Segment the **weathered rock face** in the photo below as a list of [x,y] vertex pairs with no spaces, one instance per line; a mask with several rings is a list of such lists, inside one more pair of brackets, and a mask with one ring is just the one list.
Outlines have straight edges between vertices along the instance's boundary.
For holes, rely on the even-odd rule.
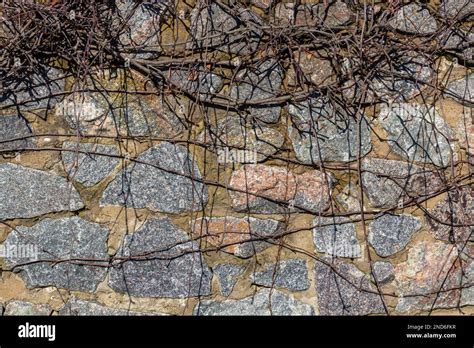
[[314,225],[313,232],[313,240],[317,251],[331,255],[341,257],[356,258],[361,257],[361,248],[356,236],[356,231],[355,224],[344,218],[340,217],[333,218],[329,217],[315,217],[313,224]]
[[151,210],[172,213],[180,213],[186,211],[195,211],[200,210],[206,205],[208,197],[207,188],[203,183],[199,182],[201,178],[199,170],[190,153],[184,147],[165,142],[160,145],[152,147],[140,155],[136,161],[117,174],[113,181],[107,187],[100,202],[101,205],[123,205],[136,208],[147,208]]
[[438,41],[445,49],[454,50],[458,51],[461,50],[461,57],[467,60],[473,56],[474,52],[474,47],[469,47],[468,43],[474,40],[474,33],[465,31],[457,28],[453,28],[453,30],[446,32],[442,32],[439,36]]
[[98,183],[108,175],[120,163],[120,158],[114,157],[119,155],[118,149],[114,146],[103,145],[99,144],[87,143],[64,142],[62,147],[64,151],[61,154],[64,168],[68,174],[70,179],[77,181],[86,186],[91,187]]
[[402,157],[410,161],[423,162],[443,167],[447,165],[451,162],[452,152],[450,145],[450,140],[452,136],[452,131],[447,124],[434,108],[416,104],[400,103],[402,104],[392,104],[391,107],[382,109],[379,116],[381,124],[388,134],[387,138],[393,151]]
[[448,196],[428,212],[426,219],[427,223],[430,228],[430,232],[438,239],[445,241],[463,244],[467,241],[474,241],[474,217],[473,213],[474,201],[474,191],[473,187],[466,186],[448,191]]
[[429,34],[433,33],[437,31],[437,24],[435,18],[430,14],[429,10],[415,3],[411,3],[402,7],[395,13],[394,18],[390,21],[390,26],[395,29],[406,32],[416,34]]
[[[20,255],[29,257],[15,257],[13,253],[4,259],[8,267],[18,266],[14,270],[19,272],[29,288],[52,286],[73,290],[93,292],[105,277],[107,270],[108,259],[107,250],[107,241],[109,230],[98,224],[84,220],[78,217],[56,219],[45,219],[31,227],[20,226],[10,233],[4,244],[6,249],[17,250],[19,255],[20,249],[28,247],[33,252],[37,251],[37,255]],[[23,263],[34,260],[38,262],[22,265]]]
[[474,73],[467,75],[463,78],[449,83],[446,90],[445,95],[456,98],[460,101],[468,104],[474,102]]
[[[223,52],[243,55],[251,53],[256,49],[261,38],[262,33],[261,29],[257,28],[252,23],[262,24],[261,19],[254,13],[243,8],[235,6],[231,9],[214,2],[209,4],[201,0],[197,3],[191,14],[191,23],[190,32],[192,41],[187,46],[188,49],[216,49]],[[244,35],[232,35],[231,33],[237,28],[241,28],[243,26],[250,30]]]
[[150,315],[161,315],[161,313],[147,312],[146,313],[131,311],[124,309],[120,309],[108,307],[100,304],[94,301],[88,301],[72,296],[67,302],[59,312],[59,315],[64,316],[69,316],[67,315],[76,316],[127,316]]
[[460,290],[449,290],[459,288],[461,279],[460,267],[456,245],[451,245],[440,242],[434,242],[430,243],[420,242],[409,250],[407,261],[395,266],[395,276],[398,287],[402,296],[399,300],[396,309],[397,311],[402,312],[418,310],[427,310],[439,308],[449,308],[456,307],[458,303],[460,295]]
[[202,70],[204,68],[197,66],[186,69],[172,68],[165,72],[163,72],[164,76],[174,85],[190,94],[197,94],[204,98],[206,97],[206,94],[213,94],[218,92],[222,89],[223,80],[220,76],[207,70]]
[[287,260],[281,261],[275,264],[266,266],[264,270],[256,273],[251,276],[252,282],[257,285],[273,288],[274,287],[287,289],[293,291],[300,291],[308,289],[311,286],[308,278],[308,272],[305,259],[289,259]]
[[443,0],[440,6],[440,13],[441,15],[450,19],[458,19],[471,13],[471,15],[474,10],[474,4],[469,0]]
[[156,297],[181,298],[198,296],[210,294],[212,274],[201,254],[197,243],[190,240],[186,233],[172,224],[168,218],[159,219],[151,218],[132,235],[126,235],[121,248],[117,253],[115,257],[128,259],[121,264],[112,268],[109,274],[109,286],[116,291],[140,297]]
[[210,127],[200,134],[199,139],[206,144],[213,144],[212,148],[216,150],[218,157],[218,162],[222,164],[241,163],[255,163],[263,160],[277,152],[283,144],[284,138],[281,133],[271,128],[244,121],[237,115],[229,115],[215,126]]
[[352,183],[350,183],[343,188],[343,189],[336,197],[337,202],[343,207],[346,212],[357,212],[361,210],[360,200],[358,198],[360,194],[358,186]]
[[353,118],[355,117],[340,109],[334,109],[328,100],[321,98],[316,99],[310,99],[309,101],[289,106],[289,113],[291,117],[292,123],[288,128],[289,135],[298,159],[305,164],[321,163],[321,161],[351,161],[356,160],[360,150],[360,156],[366,155],[371,149],[371,144],[369,128],[367,120],[362,115],[361,124],[361,142],[358,141],[358,122]]
[[222,302],[206,300],[199,303],[194,310],[195,315],[213,316],[216,315],[234,315],[238,316],[247,315],[274,315],[278,316],[295,315],[314,315],[314,310],[310,305],[303,303],[284,293],[274,289],[262,289],[252,296],[239,300],[227,300]]
[[366,158],[362,163],[362,180],[364,191],[367,195],[373,207],[382,208],[391,208],[408,201],[413,197],[422,199],[437,191],[443,187],[442,175],[430,169],[415,165],[407,162],[381,159],[375,158]]
[[336,74],[331,63],[331,59],[327,57],[321,52],[315,52],[297,51],[293,53],[294,55],[294,61],[287,73],[288,85],[293,86],[309,83],[315,84],[319,88],[329,85],[335,81]]
[[421,228],[421,221],[417,218],[410,215],[392,215],[386,214],[373,220],[369,225],[369,229],[368,240],[370,244],[375,250],[378,255],[385,257],[392,255],[404,249],[415,232]]
[[391,282],[394,278],[394,269],[393,265],[389,262],[383,261],[378,261],[374,263],[373,267],[373,271],[376,279],[379,284],[383,284]]
[[[284,73],[282,68],[276,60],[268,59],[251,69],[247,69],[242,71],[237,74],[235,79],[238,83],[231,88],[229,96],[239,103],[254,102],[275,98],[280,93],[280,89],[283,81]],[[259,106],[253,106],[249,108],[250,113],[253,118],[264,123],[274,123],[278,121],[280,117],[281,110],[281,106],[273,106],[268,101]]]
[[275,241],[271,238],[280,234],[282,226],[280,222],[270,219],[257,219],[252,217],[244,218],[237,218],[228,216],[226,217],[201,218],[192,222],[191,226],[194,236],[207,242],[212,246],[222,248],[223,252],[228,252],[242,258],[247,258],[273,245],[264,240]]
[[[352,264],[335,261],[332,264],[339,274],[335,273],[330,267],[320,262],[316,262],[315,270],[316,272],[316,288],[319,306],[320,315],[364,315],[381,313],[385,313],[384,307],[381,298],[376,292],[376,288],[370,283],[369,278]],[[326,261],[331,265],[331,260],[326,257]]]
[[274,21],[281,25],[290,24],[300,26],[311,26],[322,25],[329,28],[336,27],[348,24],[353,20],[354,15],[343,1],[332,1],[327,6],[323,4],[297,4],[293,2],[291,3],[278,3],[275,9],[275,16]]
[[[35,141],[33,137],[29,138],[32,134],[32,132],[27,121],[26,121],[19,116],[13,115],[6,115],[4,116],[0,116],[0,151],[2,152],[10,150],[15,151],[15,150],[19,151],[26,148],[34,147]],[[24,137],[26,139],[20,139]]]
[[296,175],[284,168],[261,165],[245,165],[240,169],[233,172],[229,186],[229,193],[232,199],[232,205],[236,211],[248,211],[258,213],[275,213],[298,210],[314,212],[319,212],[325,210],[329,202],[332,182],[330,177],[316,170],[311,171],[300,175]]
[[221,294],[226,297],[230,295],[235,285],[238,280],[238,276],[242,274],[245,270],[245,266],[234,264],[220,264],[213,268],[213,272],[217,275],[219,282]]
[[35,304],[30,302],[14,300],[15,301],[11,301],[6,305],[4,314],[2,315],[9,316],[48,316],[51,314],[52,310],[49,305],[41,304]]
[[53,212],[68,211],[73,211],[81,209],[84,205],[78,193],[72,185],[64,178],[51,173],[33,169],[10,163],[4,163],[0,165],[0,197],[0,220],[5,220],[17,218],[30,218]]

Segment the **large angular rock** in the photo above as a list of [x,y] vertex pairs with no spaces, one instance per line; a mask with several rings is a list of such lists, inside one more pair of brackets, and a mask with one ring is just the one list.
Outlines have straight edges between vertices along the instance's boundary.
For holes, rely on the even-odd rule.
[[245,269],[245,266],[234,264],[220,264],[213,268],[213,272],[217,275],[219,282],[220,286],[220,290],[223,296],[228,296],[231,294],[234,287],[238,280],[238,277],[242,274]]
[[270,219],[257,219],[252,217],[244,218],[239,218],[228,216],[226,217],[221,217],[201,218],[194,221],[191,224],[194,236],[225,252],[231,253],[242,258],[247,258],[273,245],[264,240],[274,241],[273,237],[278,236],[282,231],[280,222]]
[[161,315],[161,313],[149,312],[144,313],[140,312],[131,311],[124,309],[120,309],[108,307],[100,304],[94,301],[83,300],[74,296],[72,296],[62,308],[59,312],[59,315],[64,316],[129,316],[152,315]]
[[287,73],[288,84],[291,86],[299,86],[301,83],[306,84],[310,83],[315,85],[319,88],[330,85],[335,82],[336,77],[336,73],[334,69],[330,58],[322,52],[301,50],[293,53],[294,60],[291,65]]
[[0,197],[0,220],[5,220],[19,218],[30,218],[53,212],[70,211],[78,210],[85,207],[78,193],[72,185],[64,178],[51,173],[33,169],[10,163],[4,163],[0,165]]
[[434,108],[418,104],[401,103],[399,104],[392,104],[388,107],[382,108],[379,117],[381,124],[388,134],[387,139],[393,151],[402,157],[410,161],[423,162],[442,167],[446,166],[451,162],[452,152],[450,143],[453,133],[447,124]]
[[108,262],[107,241],[109,230],[96,223],[90,222],[77,217],[55,219],[45,219],[31,227],[20,226],[10,233],[4,244],[6,248],[14,248],[23,245],[31,245],[37,248],[38,253],[36,258],[38,262],[22,265],[30,259],[9,256],[5,260],[8,267],[16,266],[15,271],[19,272],[29,288],[52,286],[73,290],[93,292],[106,275]]
[[277,316],[298,315],[314,315],[314,310],[310,305],[303,303],[284,293],[274,289],[262,289],[253,296],[246,297],[240,300],[228,300],[221,302],[209,300],[203,301],[197,304],[194,310],[194,315],[213,316],[224,316],[231,315],[235,316],[250,315],[262,315],[266,316],[273,315]]
[[384,307],[380,295],[376,293],[376,288],[370,283],[369,278],[352,264],[334,260],[331,264],[331,258],[324,259],[337,270],[338,274],[329,266],[321,262],[316,262],[315,270],[316,272],[316,288],[319,307],[319,311],[321,315],[363,315],[385,313]]
[[172,213],[180,213],[186,211],[195,211],[200,210],[206,205],[208,198],[207,187],[201,182],[201,176],[197,165],[193,160],[190,153],[183,147],[166,142],[148,149],[137,158],[137,162],[134,162],[117,174],[113,181],[109,184],[104,192],[100,202],[101,205],[122,205],[137,208],[147,208],[151,210]]
[[215,94],[221,90],[223,83],[223,79],[218,75],[202,68],[198,66],[191,67],[191,66],[186,69],[182,68],[174,68],[162,73],[166,78],[175,86],[187,93],[195,95],[198,94],[203,98],[205,98],[207,94]]
[[308,289],[310,286],[306,261],[302,259],[287,259],[279,262],[275,264],[266,266],[264,270],[256,273],[251,276],[251,279],[254,284],[267,287],[271,287],[284,288],[293,291],[300,291]]
[[229,190],[233,206],[236,211],[248,211],[256,213],[277,213],[289,211],[298,211],[320,212],[325,210],[329,204],[332,184],[332,178],[317,170],[313,170],[300,175],[296,175],[285,168],[269,166],[257,164],[258,165],[245,165],[240,169],[233,172],[229,185]]
[[[280,94],[280,90],[283,80],[284,74],[283,70],[278,61],[271,59],[267,59],[251,69],[242,70],[237,74],[235,79],[238,83],[231,87],[230,96],[238,103],[242,103],[251,102],[255,103],[261,100],[274,98]],[[261,104],[250,107],[249,110],[252,117],[257,120],[267,123],[275,123],[280,119],[281,107],[277,105],[273,105],[268,102],[262,102]]]
[[474,188],[471,186],[458,187],[448,191],[448,196],[440,202],[432,209],[431,208],[426,216],[426,220],[431,232],[435,238],[452,243],[460,243],[462,246],[467,241],[474,241]]
[[308,26],[312,27],[320,25],[330,28],[337,27],[349,24],[354,18],[354,14],[343,1],[332,1],[326,5],[324,4],[309,4],[283,3],[277,4],[275,8],[275,18],[272,20],[281,25],[287,25]]
[[474,40],[474,33],[465,31],[458,28],[454,28],[449,31],[444,31],[439,35],[438,40],[439,44],[445,49],[452,51],[456,51],[460,56],[466,60],[468,60],[472,58],[474,54],[474,47],[468,44]]
[[341,257],[356,258],[361,257],[361,248],[356,236],[356,231],[355,224],[349,220],[341,217],[332,218],[330,217],[315,217],[313,224],[313,240],[318,252],[322,252],[331,255]]
[[[191,13],[190,40],[187,46],[188,49],[211,50],[216,49],[223,52],[238,55],[243,55],[251,53],[255,51],[262,37],[262,30],[258,28],[262,24],[262,20],[255,14],[247,9],[237,6],[230,8],[225,7],[218,3],[214,2],[208,3],[203,0],[199,0]],[[238,29],[244,29],[245,35],[235,31]]]
[[157,219],[151,217],[132,235],[127,235],[120,250],[116,253],[116,260],[124,260],[120,264],[111,269],[109,275],[109,286],[116,291],[139,297],[153,297],[182,298],[206,295],[210,294],[212,274],[200,252],[198,243],[191,241],[185,232],[174,226],[168,218]]
[[429,10],[423,7],[416,3],[412,3],[402,7],[395,13],[394,17],[390,22],[390,26],[395,29],[409,33],[414,34],[429,34],[433,33],[437,31],[437,24],[435,18],[430,14]]
[[28,123],[28,122],[19,116],[15,115],[6,115],[4,116],[0,116],[0,151],[5,151],[9,150],[16,151],[20,151],[25,148],[34,147],[35,141],[33,137],[30,137],[33,135]]
[[397,311],[402,312],[421,310],[427,310],[441,308],[454,308],[458,306],[459,300],[461,293],[459,289],[463,284],[462,279],[461,262],[455,245],[442,243],[438,241],[429,243],[422,241],[413,246],[409,251],[407,261],[401,263],[395,266],[395,273],[396,283],[400,293],[400,297],[396,308]]
[[374,263],[373,268],[374,275],[377,280],[378,284],[384,284],[390,282],[394,279],[394,269],[393,265],[389,262],[385,261],[378,261]]
[[369,229],[368,240],[371,245],[379,256],[386,257],[394,254],[404,249],[415,232],[421,228],[421,221],[416,217],[409,215],[393,215],[385,214],[372,221],[369,225]]
[[118,165],[120,161],[119,155],[117,147],[113,146],[89,143],[64,142],[62,148],[67,151],[61,152],[62,159],[64,167],[70,178],[86,186],[91,187],[98,183],[109,174]]
[[8,316],[48,316],[52,313],[52,308],[46,304],[35,304],[30,302],[17,300],[9,301],[5,307],[5,311],[3,315]]
[[474,73],[470,73],[472,74],[467,75],[463,78],[450,82],[446,88],[445,95],[455,98],[462,102],[466,104],[474,103]]
[[370,131],[368,123],[365,116],[361,116],[361,141],[358,145],[358,124],[353,115],[342,109],[333,107],[329,101],[324,98],[313,99],[297,104],[290,104],[289,108],[289,112],[292,122],[288,127],[288,132],[298,159],[305,164],[311,164],[320,163],[324,161],[352,161],[356,160],[360,150],[360,156],[366,155],[371,149]]
[[217,124],[217,126],[211,126],[200,134],[199,138],[203,143],[211,145],[212,143],[212,148],[216,150],[218,157],[218,162],[222,164],[241,163],[255,163],[263,160],[277,152],[282,147],[284,140],[283,134],[269,127],[262,126],[251,122],[247,122],[237,115],[229,115]]
[[440,13],[441,15],[450,19],[459,19],[470,14],[474,13],[474,3],[470,0],[443,0],[440,6]]
[[413,198],[418,198],[422,199],[439,190],[443,187],[442,174],[427,168],[421,167],[405,161],[398,161],[375,158],[365,158],[362,163],[362,180],[364,191],[367,195],[372,206],[378,208],[391,208],[399,206]]

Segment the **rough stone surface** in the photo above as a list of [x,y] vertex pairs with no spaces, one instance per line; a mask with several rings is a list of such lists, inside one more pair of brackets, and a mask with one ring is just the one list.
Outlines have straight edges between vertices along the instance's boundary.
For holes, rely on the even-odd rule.
[[[329,266],[320,262],[316,262],[315,270],[316,272],[316,288],[319,306],[319,311],[321,315],[363,315],[385,313],[382,301],[379,294],[367,292],[369,291],[373,292],[377,290],[370,282],[368,277],[353,265],[335,260],[332,264],[339,274],[335,273]],[[326,261],[331,264],[330,258],[325,258]]]
[[[256,49],[261,38],[262,31],[249,23],[263,24],[261,20],[255,13],[243,8],[234,5],[230,11],[220,4],[213,2],[207,5],[206,1],[200,0],[197,3],[191,14],[191,24],[190,31],[192,40],[187,47],[189,49],[216,49],[228,53],[243,55],[251,53]],[[231,35],[230,33],[241,27],[245,27],[249,29],[246,35]]]
[[15,300],[8,302],[5,308],[5,311],[3,315],[8,316],[48,316],[51,314],[52,310],[50,306],[45,304],[35,304],[30,302]]
[[385,214],[372,221],[369,225],[369,229],[368,240],[370,244],[375,250],[378,255],[385,257],[392,255],[404,249],[415,232],[421,228],[421,221],[417,218],[410,215],[393,215]]
[[207,94],[213,94],[218,92],[222,89],[223,79],[218,75],[205,70],[204,72],[201,67],[195,66],[197,67],[190,67],[186,70],[182,69],[175,69],[164,72],[164,74],[172,84],[189,93],[194,94],[200,94],[202,98]]
[[440,6],[440,14],[443,16],[451,19],[463,17],[474,12],[474,3],[470,0],[443,0]]
[[453,30],[441,33],[438,39],[440,45],[444,46],[445,49],[454,50],[458,52],[461,51],[460,53],[463,58],[467,60],[471,59],[474,54],[474,47],[470,47],[469,42],[472,42],[474,39],[474,33],[465,31],[461,29],[455,28]]
[[415,34],[429,34],[433,33],[437,31],[437,24],[435,18],[430,14],[429,10],[423,7],[416,3],[412,3],[404,6],[396,12],[390,24],[392,28],[402,31]]
[[165,142],[147,150],[137,158],[140,163],[134,162],[118,173],[114,179],[108,186],[104,192],[100,204],[104,205],[123,205],[136,208],[147,208],[151,210],[172,213],[180,213],[186,211],[194,211],[201,210],[206,203],[208,198],[207,187],[199,181],[201,177],[197,164],[192,160],[191,155],[184,147]]
[[446,96],[454,97],[462,102],[467,103],[474,103],[474,73],[467,75],[464,78],[450,82],[447,87],[445,94]]
[[158,219],[150,218],[132,235],[126,235],[121,248],[117,253],[117,257],[132,257],[133,259],[111,269],[109,276],[109,286],[116,291],[140,297],[156,297],[181,298],[198,296],[210,294],[212,274],[201,254],[197,243],[190,240],[186,233],[178,228],[167,218]]
[[[270,99],[276,97],[280,92],[284,74],[283,69],[277,61],[272,59],[268,59],[252,69],[247,69],[238,73],[235,80],[239,82],[230,89],[230,97],[234,99],[237,103],[254,102],[261,100]],[[253,106],[249,108],[250,114],[257,120],[267,123],[274,123],[278,121],[280,117],[281,110],[281,106],[273,106],[269,103],[265,103],[260,106]]]
[[329,28],[341,26],[348,24],[353,20],[354,15],[343,1],[331,1],[327,6],[323,4],[301,4],[297,5],[296,3],[279,3],[275,8],[275,16],[274,21],[282,25],[289,24],[300,26],[311,26],[322,25]]
[[[432,308],[449,308],[456,307],[458,303],[460,295],[460,290],[447,290],[460,287],[461,276],[459,260],[456,260],[458,255],[455,245],[451,245],[440,242],[427,243],[423,241],[413,246],[409,251],[408,260],[395,266],[395,275],[398,288],[402,297],[399,299],[396,310],[400,312],[404,312],[418,310],[429,310]],[[407,295],[418,295],[413,297]],[[439,292],[439,297],[435,294]]]
[[415,104],[402,103],[400,104],[394,104],[389,108],[382,109],[379,116],[381,124],[387,132],[387,138],[393,151],[402,157],[410,161],[423,162],[442,167],[448,165],[451,161],[452,154],[449,139],[451,139],[453,133],[447,124],[434,108],[423,105]]
[[64,316],[129,316],[152,315],[161,315],[161,313],[151,312],[145,312],[147,313],[131,311],[124,309],[120,309],[108,307],[100,304],[94,301],[83,300],[74,296],[73,295],[61,309],[59,312],[59,315]]
[[413,197],[421,198],[426,197],[443,187],[442,174],[426,168],[402,161],[398,161],[375,158],[365,158],[362,163],[362,180],[364,191],[367,195],[373,207],[382,208],[390,208],[398,206],[403,207],[403,203],[408,201]]
[[430,228],[430,232],[438,239],[449,242],[455,242],[463,244],[468,240],[474,242],[474,190],[472,186],[466,186],[448,191],[448,196],[429,211],[426,217],[427,224]]
[[273,245],[260,239],[263,238],[272,241],[272,236],[277,236],[281,231],[281,223],[275,220],[269,219],[257,219],[252,217],[244,218],[239,218],[229,216],[223,217],[200,218],[192,222],[193,235],[206,241],[213,246],[221,248],[225,252],[231,253],[242,258],[247,258]]
[[0,151],[13,150],[17,150],[19,151],[24,148],[34,147],[35,142],[34,138],[30,138],[18,140],[12,140],[15,139],[19,139],[23,137],[27,137],[32,135],[32,132],[29,126],[28,122],[19,116],[13,115],[6,115],[4,116],[0,116]]
[[356,231],[355,224],[342,217],[330,218],[332,217],[315,217],[313,225],[317,227],[313,227],[313,240],[318,252],[322,252],[331,255],[341,257],[356,258],[361,257],[361,248],[356,236]]
[[280,132],[271,128],[244,121],[237,115],[228,115],[225,119],[218,123],[218,125],[205,130],[200,134],[199,139],[207,144],[213,144],[217,152],[219,163],[253,163],[265,160],[269,156],[277,152],[283,144],[284,138]]
[[[353,116],[340,109],[334,109],[329,101],[323,98],[316,98],[302,103],[289,106],[289,113],[291,117],[292,124],[288,126],[288,132],[298,159],[304,163],[308,164],[319,163],[322,161],[351,161],[356,160],[359,153],[358,140],[358,125]],[[361,122],[361,138],[360,155],[363,156],[371,150],[370,130],[365,116]]]
[[271,315],[279,316],[296,315],[314,315],[314,310],[310,305],[303,303],[284,293],[274,289],[262,289],[253,296],[246,297],[240,300],[228,300],[221,302],[209,300],[201,301],[195,308],[194,312],[196,315],[211,316],[216,316],[234,315],[238,316],[249,315],[262,315],[266,316]]
[[336,196],[336,199],[341,206],[343,207],[346,212],[356,212],[361,210],[360,202],[359,198],[359,188],[354,183],[350,183],[345,186],[341,192]]
[[[98,285],[105,277],[107,270],[106,266],[108,262],[107,247],[107,241],[109,230],[96,223],[90,222],[78,217],[55,219],[45,219],[31,227],[20,226],[10,233],[5,243],[6,248],[18,248],[22,245],[29,245],[37,248],[38,253],[37,260],[52,260],[20,266],[16,269],[29,288],[52,286],[60,288],[90,292],[95,291]],[[7,266],[12,267],[36,258],[13,257],[11,254],[6,260]],[[53,264],[56,260],[69,260],[72,259],[81,259],[94,260],[94,266],[79,264],[69,261]]]
[[284,260],[272,265],[267,266],[263,271],[255,273],[251,277],[252,282],[257,285],[268,287],[284,288],[293,291],[300,291],[308,289],[311,286],[308,278],[308,271],[306,261],[302,259],[287,259],[289,260]]
[[242,274],[245,269],[245,266],[234,264],[220,264],[213,268],[213,272],[218,276],[220,287],[221,294],[226,297],[230,295],[235,285],[238,280],[238,277]]
[[330,85],[330,84],[335,82],[336,75],[332,65],[330,58],[319,52],[297,51],[294,54],[294,61],[287,73],[288,84],[291,86],[299,85],[298,76],[303,84],[310,83],[314,84],[319,88]]
[[[284,168],[256,164],[258,165],[245,165],[240,169],[233,172],[229,185],[229,191],[232,201],[233,208],[237,211],[248,211],[258,213],[275,213],[298,210],[314,212],[319,212],[325,210],[329,204],[332,181],[331,177],[316,170],[310,171],[300,175],[296,175]],[[235,191],[239,190],[244,192]]]
[[[103,145],[91,143],[87,143],[64,142],[62,148],[69,151],[63,151],[61,154],[64,167],[70,178],[81,183],[86,186],[90,187],[98,183],[109,174],[119,164],[120,160],[118,157],[109,157],[108,155],[115,156],[119,155],[118,149],[114,146]],[[97,155],[91,153],[99,153],[104,155]]]
[[374,263],[373,268],[374,273],[378,283],[383,284],[391,282],[394,278],[394,269],[393,265],[389,262],[383,261],[378,261]]
[[84,205],[78,193],[72,185],[64,178],[51,173],[33,169],[10,163],[4,163],[0,165],[0,197],[0,220],[5,220],[17,218],[30,218],[53,212],[68,211],[73,211],[81,209]]

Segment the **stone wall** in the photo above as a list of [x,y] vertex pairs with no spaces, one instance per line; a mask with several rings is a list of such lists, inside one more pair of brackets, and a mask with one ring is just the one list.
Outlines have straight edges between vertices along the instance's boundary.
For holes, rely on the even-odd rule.
[[[370,30],[392,40],[388,60],[374,51],[374,67],[366,64],[371,50],[381,43],[368,42],[364,55],[353,54],[342,44],[353,28],[360,30],[361,7],[341,2],[306,1],[297,8],[293,3],[268,1],[191,3],[163,1],[152,6],[140,4],[134,10],[131,1],[117,1],[117,18],[128,18],[119,39],[121,46],[146,48],[123,50],[124,66],[92,66],[88,75],[79,79],[58,60],[42,67],[0,94],[0,236],[4,256],[1,260],[0,307],[4,315],[266,315],[473,314],[473,213],[472,157],[474,146],[472,47],[472,24],[467,16],[474,11],[472,1],[447,1],[397,6],[382,27]],[[381,14],[389,5],[379,2],[371,11]],[[329,44],[319,41],[325,35],[332,38]],[[335,45],[343,51],[334,54]]]

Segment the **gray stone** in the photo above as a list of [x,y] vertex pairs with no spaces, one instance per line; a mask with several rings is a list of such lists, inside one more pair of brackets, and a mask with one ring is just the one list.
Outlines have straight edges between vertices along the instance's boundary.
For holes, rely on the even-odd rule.
[[[284,75],[283,69],[277,61],[273,59],[268,59],[252,69],[247,69],[238,73],[235,79],[238,83],[230,88],[230,95],[237,103],[254,102],[261,100],[270,99],[279,95]],[[280,106],[270,105],[272,104],[267,102],[256,106],[249,107],[250,114],[255,119],[267,123],[274,123],[278,121],[280,117],[281,110]]]
[[109,274],[109,286],[116,291],[139,297],[155,297],[180,298],[209,295],[211,291],[211,282],[212,274],[200,252],[198,243],[191,241],[186,233],[178,228],[167,218],[160,219],[150,218],[132,235],[127,235],[120,250],[116,254],[116,258],[125,258],[126,260],[112,268]]
[[362,180],[364,191],[367,195],[373,207],[382,208],[392,208],[398,206],[403,209],[403,203],[408,201],[412,198],[417,198],[422,199],[439,190],[443,185],[442,174],[432,170],[403,161],[398,161],[375,158],[365,158],[362,163]]
[[207,186],[200,182],[201,176],[198,167],[185,147],[165,142],[144,151],[137,159],[140,163],[134,162],[118,173],[114,179],[108,186],[104,192],[100,204],[103,205],[123,205],[128,207],[141,208],[170,213],[179,213],[187,211],[200,211],[208,200]]
[[284,260],[272,265],[266,266],[264,270],[256,273],[251,276],[251,279],[254,284],[267,287],[285,288],[292,291],[300,291],[308,289],[310,286],[306,261],[302,259],[287,259],[289,260]]
[[318,252],[327,253],[325,254],[341,257],[356,258],[361,257],[361,248],[356,236],[356,231],[355,224],[348,219],[341,217],[315,217],[313,225],[317,227],[313,227],[313,240]]
[[[370,282],[369,278],[352,264],[324,258],[328,265],[321,262],[316,262],[315,270],[316,272],[316,288],[320,315],[363,315],[385,313],[383,304],[380,295],[376,293],[376,289]],[[331,265],[337,272],[335,272],[329,265]]]
[[277,316],[300,315],[314,315],[314,310],[310,305],[303,303],[284,293],[274,289],[261,289],[254,296],[250,296],[239,300],[228,300],[220,302],[209,300],[202,301],[195,306],[194,315],[213,316],[227,316],[231,315],[235,316],[262,315],[266,316],[273,315]]
[[349,24],[354,18],[354,13],[350,11],[349,7],[342,1],[331,1],[326,4],[298,4],[293,2],[291,3],[280,3],[275,6],[275,16],[274,21],[281,25],[291,25],[315,27],[321,25],[327,28],[331,28],[343,26]]
[[[20,226],[10,233],[5,243],[5,248],[21,250],[20,247],[30,246],[32,250],[37,250],[37,257],[15,257],[12,253],[5,259],[8,267],[16,267],[14,270],[19,272],[29,288],[52,286],[73,290],[93,292],[106,275],[108,262],[107,247],[108,229],[96,223],[90,222],[77,217],[56,219],[45,219],[31,227]],[[22,265],[29,261],[39,261],[33,263]],[[58,260],[65,261],[57,263]]]
[[463,78],[450,82],[446,88],[445,95],[455,98],[466,104],[470,103],[474,103],[474,73],[470,73],[472,74],[467,75]]
[[394,269],[393,265],[389,262],[383,261],[378,261],[373,264],[373,271],[376,279],[379,284],[383,284],[391,282],[394,278]]
[[242,274],[246,267],[240,265],[232,264],[220,264],[213,268],[214,273],[218,276],[220,286],[220,290],[223,296],[229,296],[231,293],[235,285],[238,280],[238,276]]
[[[204,50],[209,49],[216,49],[223,52],[238,55],[243,55],[251,53],[255,51],[262,36],[262,30],[257,27],[263,24],[261,19],[255,14],[249,10],[238,6],[233,6],[230,10],[215,2],[209,3],[203,0],[199,0],[191,13],[191,22],[190,31],[192,40],[188,43],[187,48]],[[245,34],[239,34],[235,32],[236,28],[241,29],[245,28]]]
[[388,134],[387,139],[393,151],[402,157],[410,161],[423,162],[442,167],[447,166],[451,161],[452,153],[450,142],[453,132],[447,124],[434,108],[425,105],[415,104],[401,103],[382,108],[379,117],[381,124]]
[[64,316],[130,316],[153,315],[162,315],[162,313],[152,312],[140,312],[132,311],[124,309],[112,308],[98,303],[94,301],[83,300],[73,296],[67,302],[61,309],[59,312],[59,315]]
[[433,33],[437,31],[437,24],[435,18],[430,14],[429,10],[423,7],[416,3],[412,3],[402,7],[395,13],[394,17],[390,22],[390,26],[395,29],[406,32],[414,34],[429,34]]
[[368,240],[370,244],[379,256],[386,257],[392,255],[404,249],[415,232],[421,228],[421,221],[417,218],[410,215],[393,215],[385,214],[372,221],[369,225],[369,229]]
[[50,306],[45,304],[36,304],[29,302],[17,300],[14,300],[7,303],[4,314],[6,316],[48,316],[51,314],[52,310]]
[[[8,150],[16,151],[20,151],[25,148],[35,147],[35,142],[33,137],[24,139],[20,139],[20,138],[32,136],[32,132],[29,126],[28,122],[19,116],[15,115],[7,115],[3,116],[0,116],[0,151],[4,152]],[[18,139],[20,140],[13,140]]]
[[[111,173],[114,168],[119,164],[121,158],[109,156],[118,156],[119,154],[117,147],[113,146],[90,143],[86,143],[64,142],[62,148],[69,151],[65,151],[61,152],[62,159],[64,167],[70,178],[81,183],[87,187],[94,186]],[[104,155],[91,154],[93,153],[99,153]]]
[[445,17],[452,19],[457,17],[458,19],[474,12],[474,3],[470,0],[443,0],[440,6],[440,14]]
[[85,207],[78,193],[72,185],[64,178],[51,173],[33,169],[10,163],[4,163],[0,165],[0,200],[0,220],[5,220],[19,218],[30,218],[53,212],[70,211],[78,210]]
[[472,254],[466,256],[471,259],[466,267],[464,267],[463,272],[462,282],[463,288],[461,291],[461,297],[460,304],[461,306],[474,305],[474,263],[472,260]]
[[[358,142],[358,125],[353,116],[341,109],[334,109],[330,102],[324,98],[317,98],[298,104],[290,104],[289,108],[289,112],[292,122],[288,127],[289,134],[298,159],[307,164],[320,163],[323,161],[351,161],[356,160],[359,153]],[[361,138],[360,155],[363,156],[368,153],[371,149],[370,131],[367,119],[363,116],[361,123]]]
[[178,68],[164,72],[165,77],[167,77],[172,84],[191,94],[200,94],[202,98],[207,94],[213,94],[217,93],[221,90],[223,83],[223,79],[218,75],[206,70],[203,71],[201,67],[196,66],[194,67],[188,67],[188,69]]
[[474,41],[474,33],[465,31],[461,29],[455,28],[450,31],[443,31],[438,39],[439,43],[446,49],[451,51],[455,51],[460,54],[462,58],[466,60],[470,60],[474,55],[474,47],[470,47],[469,43]]

